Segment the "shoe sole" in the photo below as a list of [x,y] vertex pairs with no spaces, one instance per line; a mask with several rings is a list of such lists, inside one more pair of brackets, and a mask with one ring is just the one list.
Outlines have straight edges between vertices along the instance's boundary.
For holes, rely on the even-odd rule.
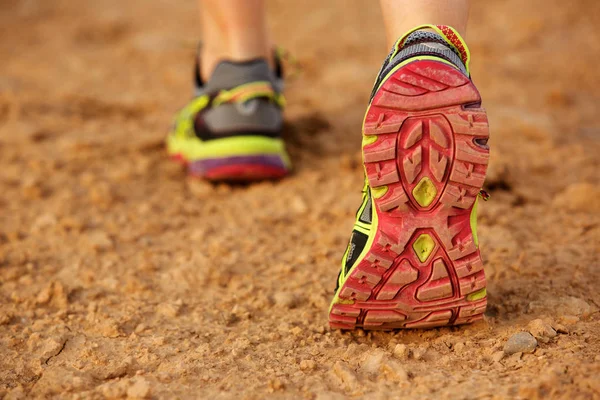
[[271,154],[247,156],[240,156],[208,159],[189,161],[182,155],[178,153],[170,156],[173,161],[186,166],[189,175],[193,177],[214,181],[245,182],[280,179],[289,174],[289,170],[285,166],[283,159],[280,156]]
[[368,329],[427,328],[470,323],[482,319],[486,306],[486,283],[476,235],[471,225],[471,214],[484,181],[489,157],[489,149],[486,144],[489,133],[488,121],[479,93],[471,81],[455,68],[445,63],[431,60],[418,60],[399,67],[379,87],[368,109],[363,126],[363,160],[373,200],[373,226],[375,230],[361,255],[338,290],[330,309],[329,318],[331,328],[350,329],[360,327]]

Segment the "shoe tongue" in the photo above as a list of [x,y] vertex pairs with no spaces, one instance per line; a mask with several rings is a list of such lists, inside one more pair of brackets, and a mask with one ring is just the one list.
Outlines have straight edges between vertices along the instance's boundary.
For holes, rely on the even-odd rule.
[[403,35],[396,43],[392,56],[404,47],[411,45],[425,42],[434,43],[439,43],[451,47],[460,57],[467,70],[469,71],[470,53],[466,44],[458,32],[451,27],[443,25],[424,25],[416,28]]
[[217,65],[210,78],[201,89],[205,93],[215,92],[221,90],[227,90],[250,82],[265,81],[269,82],[275,87],[276,78],[268,63],[263,59],[256,59],[242,62],[226,61],[222,61]]

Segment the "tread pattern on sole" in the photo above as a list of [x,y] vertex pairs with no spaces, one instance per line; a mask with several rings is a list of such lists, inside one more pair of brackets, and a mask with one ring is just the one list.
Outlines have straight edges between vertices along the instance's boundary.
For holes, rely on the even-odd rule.
[[483,264],[470,228],[470,213],[485,178],[490,150],[476,145],[474,139],[487,139],[489,127],[485,110],[479,107],[480,96],[472,82],[455,68],[439,62],[420,60],[402,67],[383,83],[369,107],[363,128],[363,135],[377,139],[366,141],[363,147],[365,167],[370,187],[376,192],[385,193],[373,200],[379,223],[373,243],[363,260],[352,269],[338,293],[339,302],[333,305],[330,314],[330,327],[345,329],[360,327],[367,329],[422,328],[470,323],[482,319],[486,304]]

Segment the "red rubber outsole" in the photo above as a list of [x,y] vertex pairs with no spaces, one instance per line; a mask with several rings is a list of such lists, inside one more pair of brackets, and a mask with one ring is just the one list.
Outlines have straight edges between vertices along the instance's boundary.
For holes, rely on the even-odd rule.
[[181,154],[174,154],[169,156],[171,160],[186,167],[188,171],[189,176],[200,179],[205,179],[210,181],[229,182],[252,182],[266,180],[275,180],[283,178],[289,174],[288,169],[270,165],[248,164],[229,164],[211,168],[201,173],[195,173],[191,167],[191,163]]
[[236,164],[238,165],[230,165],[214,168],[203,175],[201,177],[205,179],[219,181],[239,181],[246,182],[250,181],[271,180],[281,179],[288,174],[288,170],[279,167],[271,166]]
[[482,319],[486,306],[485,278],[482,260],[470,226],[470,214],[484,181],[489,157],[489,149],[485,144],[489,134],[488,120],[484,109],[480,107],[481,98],[473,83],[458,70],[442,62],[419,60],[401,67],[390,76],[378,90],[368,110],[363,127],[363,135],[377,135],[374,142],[363,146],[364,162],[378,223],[372,245],[360,262],[350,270],[348,277],[338,291],[338,299],[331,309],[329,319],[331,328],[350,329],[360,327],[368,329],[425,328],[469,323]]

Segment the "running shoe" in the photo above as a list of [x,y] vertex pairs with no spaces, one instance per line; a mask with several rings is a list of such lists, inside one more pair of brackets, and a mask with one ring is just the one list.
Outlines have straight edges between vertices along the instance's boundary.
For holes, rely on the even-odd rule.
[[465,324],[482,319],[486,306],[486,282],[478,244],[476,225],[478,198],[484,196],[483,187],[489,156],[488,139],[488,119],[481,105],[480,95],[469,76],[469,50],[460,35],[451,27],[426,25],[410,31],[397,42],[378,75],[362,127],[363,139],[362,144],[365,178],[362,202],[357,214],[350,241],[343,258],[337,287],[329,312],[329,320],[331,328],[348,329],[360,328],[367,329],[423,328]]
[[195,69],[195,96],[176,116],[172,129],[166,140],[168,153],[172,158],[185,163],[191,175],[214,181],[249,181],[281,178],[291,170],[291,164],[281,137],[283,123],[282,112],[285,101],[282,94],[283,82],[280,63],[278,57],[274,72],[263,58],[243,62],[223,61],[218,64],[208,81],[202,82],[198,62]]

